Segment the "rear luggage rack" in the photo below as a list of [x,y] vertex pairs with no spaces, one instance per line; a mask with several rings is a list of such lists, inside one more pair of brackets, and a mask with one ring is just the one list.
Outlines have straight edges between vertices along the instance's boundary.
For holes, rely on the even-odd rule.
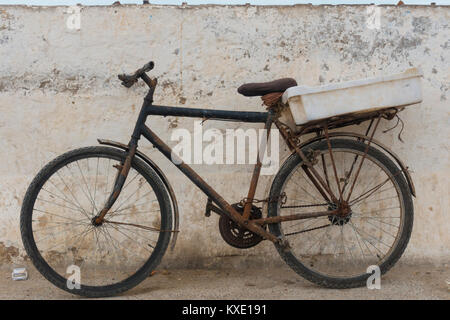
[[[325,119],[343,118],[345,122],[372,118],[375,113],[381,110],[402,108],[409,105],[422,102],[422,95],[421,82],[422,72],[416,68],[412,68],[402,73],[388,76],[364,79],[326,85],[318,87],[298,86],[288,88],[284,93],[282,99],[283,103],[288,104],[293,119],[296,126],[301,126],[306,124],[310,125],[312,121],[319,121]],[[383,113],[389,113],[384,110]]]

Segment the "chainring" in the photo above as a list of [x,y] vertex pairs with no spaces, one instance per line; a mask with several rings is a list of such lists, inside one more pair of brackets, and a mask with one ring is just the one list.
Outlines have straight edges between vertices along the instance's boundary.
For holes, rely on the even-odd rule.
[[[226,215],[221,215],[219,219],[219,227],[220,233],[225,242],[232,246],[240,249],[244,249],[253,247],[260,243],[263,239],[258,235],[240,226]],[[250,219],[257,219],[262,218],[262,214],[261,209],[253,205],[250,214]],[[242,215],[243,213],[243,207],[240,203],[236,203],[231,206]]]

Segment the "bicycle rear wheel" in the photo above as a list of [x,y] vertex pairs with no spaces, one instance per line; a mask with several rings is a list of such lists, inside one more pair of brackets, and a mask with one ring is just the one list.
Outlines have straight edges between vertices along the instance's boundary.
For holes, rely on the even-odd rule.
[[134,158],[127,179],[117,200],[105,218],[105,222],[98,226],[93,223],[92,218],[98,214],[110,194],[118,171],[114,166],[122,163],[126,156],[126,152],[108,147],[99,146],[78,149],[66,153],[58,157],[45,166],[34,179],[27,190],[21,212],[21,233],[24,246],[31,260],[40,273],[57,287],[75,294],[91,297],[111,296],[132,288],[148,277],[149,273],[158,265],[168,246],[172,224],[172,215],[169,197],[163,183],[154,171],[139,159]]
[[[350,212],[345,216],[325,216],[279,223],[269,225],[269,230],[277,236],[287,239],[291,249],[285,249],[276,244],[278,252],[291,268],[306,279],[322,286],[334,288],[346,288],[364,286],[370,274],[366,271],[369,266],[375,265],[379,267],[382,274],[391,268],[400,257],[405,249],[409,240],[413,223],[413,205],[410,192],[401,170],[385,154],[370,146],[349,200]],[[292,154],[284,163],[273,182],[270,193],[270,198],[278,198],[285,193],[285,203],[270,203],[268,209],[268,216],[279,216],[316,211],[328,211],[336,209],[339,205],[323,197],[307,176],[302,167],[302,159],[296,154]],[[339,139],[333,139],[331,143],[332,155],[336,165],[337,177],[336,181],[328,146],[326,141],[317,142],[304,148],[303,152],[316,155],[314,167],[336,196],[339,197],[338,182],[343,193],[343,199],[347,198],[367,145],[359,141]]]

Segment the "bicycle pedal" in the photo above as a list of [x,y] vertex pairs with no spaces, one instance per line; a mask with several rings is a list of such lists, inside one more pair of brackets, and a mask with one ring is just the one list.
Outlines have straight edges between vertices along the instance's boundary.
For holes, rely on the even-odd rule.
[[281,247],[282,247],[283,251],[285,251],[286,252],[291,250],[291,247],[287,239],[283,238],[280,237],[278,242]]
[[123,165],[117,164],[115,165],[113,165],[113,167],[120,171],[123,169]]
[[208,198],[205,210],[205,215],[206,217],[210,217],[211,213],[211,209],[212,201],[210,198]]

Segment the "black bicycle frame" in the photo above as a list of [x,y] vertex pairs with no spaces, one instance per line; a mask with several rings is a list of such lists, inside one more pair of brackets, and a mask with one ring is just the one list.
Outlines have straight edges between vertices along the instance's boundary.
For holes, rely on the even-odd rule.
[[[377,119],[375,126],[370,137],[368,137],[366,149],[356,173],[353,183],[345,201],[342,197],[343,192],[339,188],[339,201],[330,188],[313,166],[309,158],[302,150],[286,126],[278,120],[279,112],[275,107],[269,107],[268,112],[250,112],[188,108],[153,105],[153,95],[157,83],[156,79],[151,79],[144,73],[154,68],[151,62],[131,75],[120,75],[123,86],[130,87],[140,78],[151,88],[144,99],[135,127],[127,148],[126,158],[120,165],[115,167],[119,170],[116,178],[113,189],[102,210],[93,219],[93,224],[98,225],[106,221],[104,218],[117,199],[128,175],[132,161],[137,151],[138,140],[143,136],[168,159],[199,188],[208,196],[205,215],[211,211],[226,215],[241,226],[263,238],[278,244],[285,249],[289,248],[288,242],[283,237],[278,238],[264,228],[266,224],[335,215],[347,215],[349,210],[348,202],[362,164],[366,156],[378,124],[383,116],[389,120],[396,114],[385,110],[378,111],[361,118],[349,118],[337,119],[331,124],[331,128],[352,124],[358,124],[363,121]],[[297,153],[305,164],[303,168],[312,182],[327,202],[339,203],[339,208],[332,210],[304,213],[297,213],[289,215],[254,219],[250,219],[250,213],[262,165],[258,155],[253,172],[247,197],[242,200],[244,207],[242,215],[235,209],[207,183],[189,166],[185,163],[144,123],[149,115],[191,117],[207,120],[232,121],[264,124],[268,133],[274,123],[291,151]],[[312,122],[295,135],[301,135],[310,132],[318,132],[319,138],[327,141],[336,180],[338,187],[339,183],[331,151],[330,136],[328,132],[330,126],[329,119],[318,121]],[[265,199],[264,201],[273,202],[281,199]],[[265,150],[260,147],[259,154],[263,154]],[[319,132],[325,132],[325,137]],[[265,149],[265,143],[261,146]]]
[[[163,106],[153,105],[153,95],[155,87],[151,86],[142,106],[134,129],[128,147],[127,157],[120,167],[113,190],[104,207],[99,214],[92,220],[96,223],[102,223],[104,217],[115,202],[119,195],[125,181],[137,148],[138,140],[143,136],[151,143],[198,187],[208,196],[208,202],[212,200],[217,206],[214,211],[218,211],[229,216],[233,220],[265,239],[275,242],[279,242],[279,239],[267,231],[260,225],[250,221],[240,214],[189,166],[178,157],[167,144],[162,141],[145,123],[148,116],[154,115],[161,116],[172,116],[191,117],[215,120],[244,122],[255,123],[265,123],[265,129],[269,130],[273,122],[272,112],[244,112],[221,110],[216,110],[176,107]],[[258,158],[253,175],[252,182],[250,186],[248,201],[252,202],[257,180],[260,172],[261,162]]]

